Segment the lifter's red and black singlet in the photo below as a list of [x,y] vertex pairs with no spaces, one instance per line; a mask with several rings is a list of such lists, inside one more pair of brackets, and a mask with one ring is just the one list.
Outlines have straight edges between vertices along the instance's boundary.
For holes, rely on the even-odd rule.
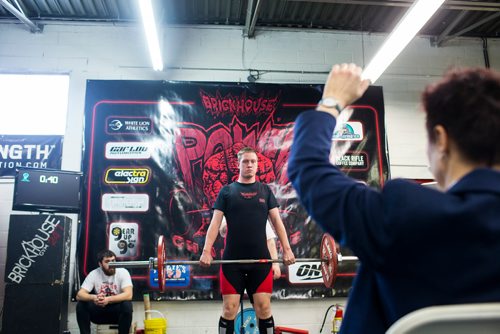
[[[248,184],[235,182],[223,187],[219,193],[213,208],[223,212],[227,222],[227,231],[223,260],[244,259],[269,259],[270,255],[267,247],[266,224],[269,210],[279,206],[269,187],[259,182]],[[259,292],[272,293],[272,264],[226,264],[221,266],[220,273],[220,286],[222,294],[241,294],[246,289],[249,295]]]

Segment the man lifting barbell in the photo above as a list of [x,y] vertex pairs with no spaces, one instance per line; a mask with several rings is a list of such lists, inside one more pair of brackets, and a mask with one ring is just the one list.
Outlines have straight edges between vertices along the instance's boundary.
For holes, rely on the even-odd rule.
[[[271,190],[268,186],[256,181],[258,162],[257,152],[251,148],[247,147],[240,150],[237,155],[239,167],[239,175],[237,181],[223,187],[219,193],[213,207],[214,213],[206,235],[205,243],[200,260],[201,266],[209,266],[212,261],[212,247],[218,235],[218,231],[224,215],[227,221],[227,233],[223,259],[227,260],[248,259],[270,259],[270,255],[267,247],[266,224],[268,217],[273,225],[283,248],[283,259],[285,266],[295,263],[295,258],[289,243],[284,225],[279,215],[278,204]],[[274,321],[271,311],[271,296],[273,283],[271,264],[225,264],[220,267],[220,287],[223,298],[223,311],[219,321],[219,334],[232,334],[234,330],[234,322],[240,302],[241,295],[245,289],[253,296],[255,313],[258,319],[259,332],[263,334],[274,334]]]

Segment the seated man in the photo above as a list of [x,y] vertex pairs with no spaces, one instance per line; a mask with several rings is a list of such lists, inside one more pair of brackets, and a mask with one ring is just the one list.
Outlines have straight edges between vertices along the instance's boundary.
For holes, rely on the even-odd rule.
[[81,334],[90,334],[90,323],[103,324],[118,324],[119,334],[128,334],[131,326],[133,309],[131,301],[133,294],[133,286],[129,272],[123,268],[110,268],[109,263],[115,261],[116,256],[111,250],[102,250],[97,256],[99,267],[90,272],[84,281],[76,296],[78,301],[76,309],[77,319]]

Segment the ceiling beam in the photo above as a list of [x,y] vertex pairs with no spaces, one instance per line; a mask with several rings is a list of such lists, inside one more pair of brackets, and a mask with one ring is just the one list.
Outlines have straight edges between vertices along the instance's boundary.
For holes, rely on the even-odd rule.
[[43,26],[41,25],[36,24],[26,17],[25,15],[6,0],[0,0],[0,5],[4,6],[3,7],[17,18],[26,25],[27,25],[32,33],[39,33],[43,31]]
[[256,8],[255,8],[250,26],[248,32],[248,38],[250,38],[254,37],[255,33],[255,29],[258,16],[260,8],[261,2],[263,0],[257,0]]
[[248,0],[246,16],[245,22],[245,26],[243,34],[246,37],[248,37],[248,33],[250,28],[250,26],[252,19],[253,8],[254,0]]
[[467,11],[461,11],[455,18],[446,28],[439,36],[435,38],[431,38],[431,45],[436,46],[440,46],[442,42],[449,34],[467,14]]
[[250,0],[248,1],[247,10],[245,24],[244,33],[244,37],[252,38],[255,34],[255,28],[259,11],[260,9],[261,4],[261,0],[257,0],[257,2],[254,9],[254,0]]
[[[399,7],[409,7],[413,4],[414,0],[389,0],[381,1],[359,0],[287,0],[290,2],[305,2],[324,3],[335,4],[358,5],[384,6]],[[460,10],[483,11],[500,11],[500,3],[483,2],[459,1],[449,0],[444,4],[443,3],[442,8],[447,9]]]
[[440,44],[441,44],[452,39],[460,36],[484,24],[498,17],[500,17],[500,11],[487,17],[473,24],[468,27],[463,29],[456,33],[450,36],[443,39]]

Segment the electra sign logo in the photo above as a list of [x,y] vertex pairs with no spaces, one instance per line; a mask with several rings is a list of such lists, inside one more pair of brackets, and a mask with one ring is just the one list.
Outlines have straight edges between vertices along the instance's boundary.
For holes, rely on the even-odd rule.
[[24,240],[21,242],[22,254],[10,272],[7,276],[10,281],[16,283],[20,284],[27,274],[29,270],[36,262],[38,257],[43,257],[50,245],[50,238],[60,223],[60,221],[55,216],[49,215],[36,232],[35,236],[30,240]]
[[323,280],[321,270],[321,262],[302,262],[293,264],[288,267],[289,275],[288,279],[291,284],[322,284]]
[[151,151],[150,147],[148,143],[136,142],[106,142],[105,157],[108,159],[147,159],[151,158]]
[[150,179],[150,170],[147,168],[138,168],[111,168],[107,169],[104,180],[106,184],[116,184],[121,185],[125,184],[138,185],[143,185],[148,183]]

